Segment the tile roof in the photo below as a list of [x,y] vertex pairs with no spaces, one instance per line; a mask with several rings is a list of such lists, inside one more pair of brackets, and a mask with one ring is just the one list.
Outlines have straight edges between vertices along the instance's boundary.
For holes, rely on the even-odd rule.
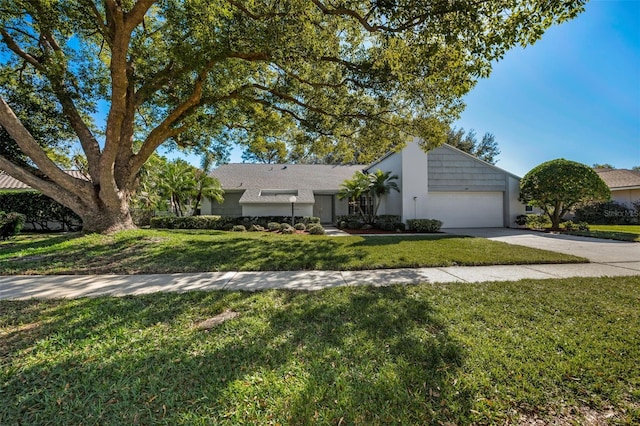
[[624,169],[606,169],[598,168],[594,170],[611,189],[626,189],[640,187],[640,171]]
[[223,189],[228,190],[241,190],[254,189],[258,190],[279,189],[312,189],[316,191],[337,191],[345,180],[351,178],[356,171],[365,169],[366,165],[331,165],[309,164],[266,164],[244,163],[233,163],[222,165],[212,172],[212,176],[216,177],[220,182]]
[[[19,180],[9,175],[5,171],[0,170],[0,190],[20,190],[31,189],[31,187],[25,184]],[[64,171],[74,177],[82,179],[86,179],[82,172],[75,170],[69,170]]]

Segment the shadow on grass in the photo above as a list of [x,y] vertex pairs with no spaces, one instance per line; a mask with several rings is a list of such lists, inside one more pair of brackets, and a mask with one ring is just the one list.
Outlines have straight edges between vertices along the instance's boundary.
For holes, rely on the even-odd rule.
[[[118,274],[190,272],[240,270],[297,270],[338,268],[349,260],[349,255],[338,252],[341,245],[332,239],[301,238],[281,239],[236,237],[232,238],[180,241],[172,245],[169,239],[158,236],[147,236],[133,235],[126,237],[120,236],[111,240],[105,237],[104,242],[87,241],[78,243],[60,250],[44,250],[33,256],[19,257],[0,267],[0,272],[10,274],[23,271],[32,271],[48,273],[93,274]],[[42,243],[38,243],[22,245],[22,250],[28,249]],[[46,248],[46,244],[38,247]]]
[[474,238],[476,237],[458,235],[436,234],[428,234],[426,235],[393,236],[368,236],[364,235],[361,241],[353,244],[353,246],[374,246],[395,245],[407,241],[435,241],[453,239],[465,239]]
[[[2,302],[15,322],[4,337],[0,360],[5,367],[0,374],[4,392],[0,393],[0,418],[7,423],[49,424],[96,423],[104,424],[247,423],[438,424],[444,422],[465,422],[473,399],[455,386],[453,378],[464,362],[464,352],[459,342],[449,336],[446,325],[437,319],[432,305],[410,296],[404,287],[341,289],[311,293],[276,291],[264,293],[210,293],[160,294],[148,297],[87,299],[63,302]],[[194,329],[191,325],[226,309],[239,311],[241,316],[207,332]],[[7,327],[6,316],[0,316],[2,327]]]

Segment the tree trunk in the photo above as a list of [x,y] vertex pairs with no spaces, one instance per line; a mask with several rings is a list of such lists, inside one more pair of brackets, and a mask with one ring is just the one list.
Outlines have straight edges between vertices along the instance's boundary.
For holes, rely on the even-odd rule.
[[123,230],[135,229],[136,227],[130,214],[128,201],[124,200],[118,205],[108,206],[103,204],[95,209],[80,209],[76,212],[81,218],[83,222],[83,232],[88,233],[111,233]]

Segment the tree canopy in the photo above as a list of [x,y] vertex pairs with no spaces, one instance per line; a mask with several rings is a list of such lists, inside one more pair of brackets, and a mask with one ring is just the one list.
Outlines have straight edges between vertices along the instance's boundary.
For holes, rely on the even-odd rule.
[[[83,219],[85,230],[106,232],[133,227],[128,207],[141,168],[160,145],[224,151],[249,136],[267,136],[275,128],[291,128],[287,135],[300,151],[307,154],[319,140],[328,152],[337,151],[345,162],[351,157],[364,162],[364,153],[383,152],[403,144],[410,135],[423,137],[428,147],[444,142],[447,127],[463,108],[461,97],[473,87],[478,78],[489,76],[492,62],[514,46],[534,43],[549,26],[575,17],[587,0],[528,0],[444,1],[422,0],[329,2],[321,0],[246,1],[242,0],[108,0],[46,1],[16,0],[1,3],[0,12],[0,64],[2,74],[19,76],[0,89],[0,123],[29,160],[27,165],[0,154],[0,168],[74,210]],[[70,127],[87,160],[87,179],[77,179],[63,172],[49,157],[36,130],[22,120],[23,99],[11,97],[9,91],[37,93],[65,118],[58,125]],[[107,109],[105,124],[92,122],[96,112]]]
[[583,164],[563,159],[557,159],[540,164],[527,173],[520,182],[520,201],[539,207],[550,217],[553,229],[559,229],[560,222],[565,215],[580,204],[596,201],[604,201],[610,199],[610,190],[606,184],[591,167]]
[[484,134],[481,141],[478,141],[474,130],[472,128],[466,135],[464,128],[457,129],[455,128],[451,128],[448,133],[446,143],[472,155],[491,164],[495,164],[498,160],[495,158],[500,154],[500,150],[493,134],[488,132]]

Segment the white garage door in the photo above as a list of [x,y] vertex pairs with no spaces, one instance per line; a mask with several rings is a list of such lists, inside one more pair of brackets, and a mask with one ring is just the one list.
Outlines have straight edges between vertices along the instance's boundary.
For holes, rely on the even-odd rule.
[[443,228],[499,227],[504,227],[503,214],[503,192],[430,192],[427,201],[427,217],[443,221]]

